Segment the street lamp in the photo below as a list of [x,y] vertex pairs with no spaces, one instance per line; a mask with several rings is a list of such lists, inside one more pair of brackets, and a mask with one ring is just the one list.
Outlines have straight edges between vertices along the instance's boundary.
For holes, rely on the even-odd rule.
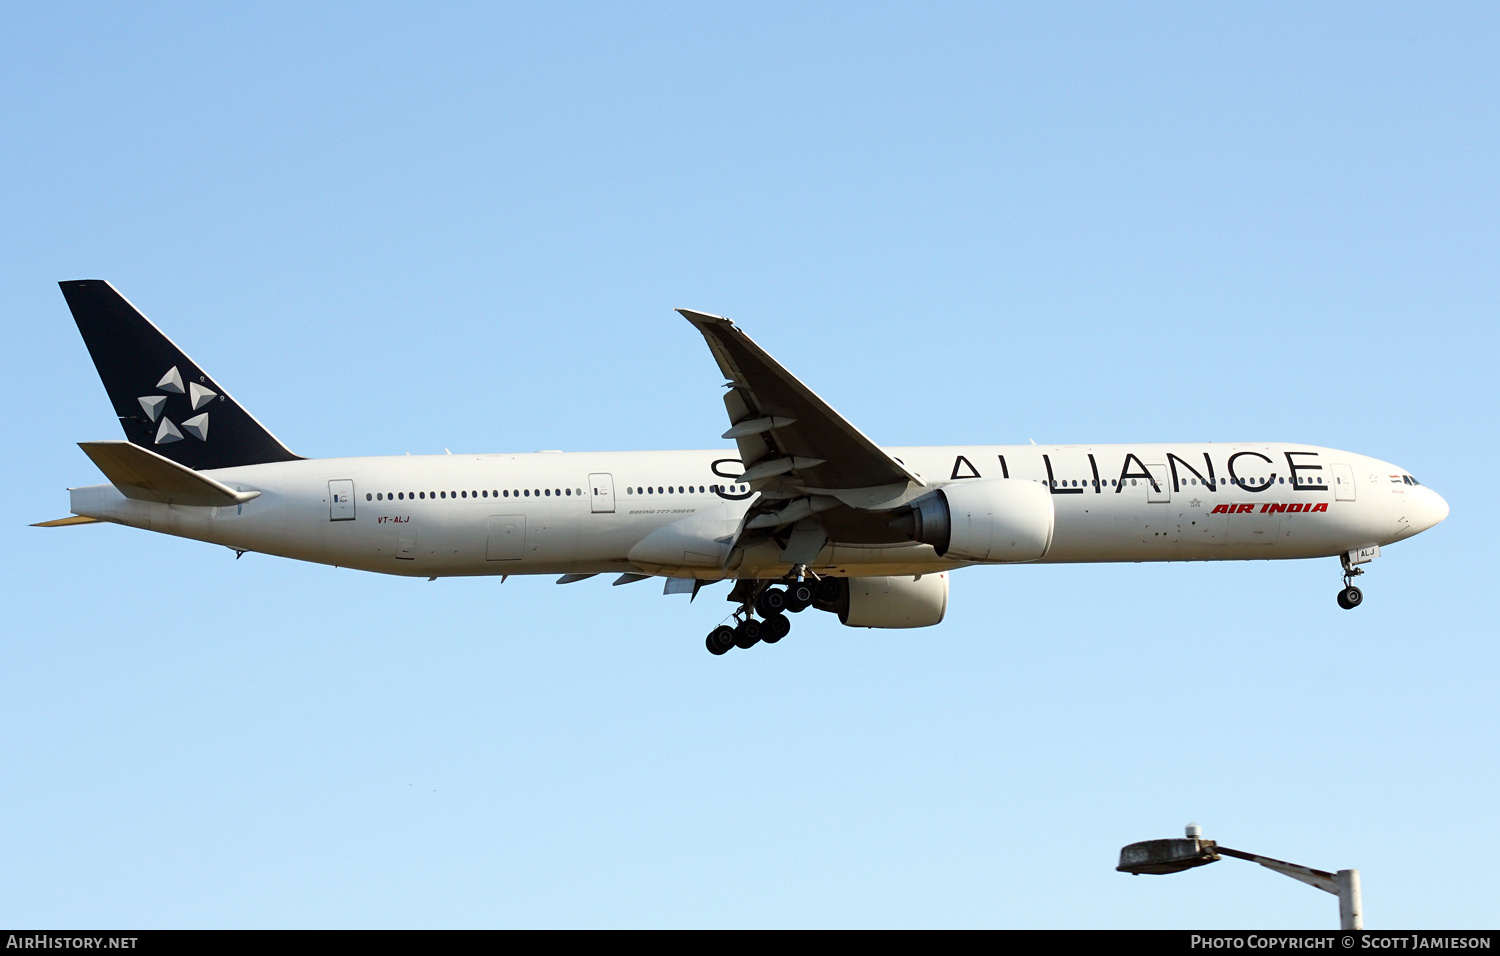
[[1224,855],[1253,862],[1337,896],[1339,900],[1341,930],[1363,929],[1359,870],[1345,869],[1332,873],[1220,846],[1214,841],[1202,839],[1199,825],[1188,824],[1185,838],[1142,841],[1122,847],[1117,870],[1135,875],[1146,874],[1162,875],[1177,872],[1218,861]]

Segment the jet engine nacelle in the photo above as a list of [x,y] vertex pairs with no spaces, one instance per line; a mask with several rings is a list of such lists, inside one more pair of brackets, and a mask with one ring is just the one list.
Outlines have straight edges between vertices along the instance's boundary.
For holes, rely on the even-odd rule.
[[911,628],[931,626],[940,623],[945,615],[949,591],[948,574],[944,571],[917,576],[891,576],[848,578],[845,583],[845,593],[837,608],[841,623],[853,627],[889,628]]
[[1018,479],[993,479],[955,482],[911,502],[909,512],[892,523],[915,540],[932,545],[940,556],[978,562],[1013,562],[1039,559],[1049,550],[1054,530],[1054,510],[1049,490],[1040,483]]

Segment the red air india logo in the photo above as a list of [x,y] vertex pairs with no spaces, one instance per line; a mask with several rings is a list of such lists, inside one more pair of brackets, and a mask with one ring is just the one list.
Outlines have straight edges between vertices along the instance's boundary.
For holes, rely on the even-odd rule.
[[[1327,512],[1329,504],[1324,503],[1267,503],[1260,506],[1259,513],[1280,513]],[[1255,513],[1255,504],[1234,504],[1224,505],[1217,505],[1210,514],[1216,514]]]

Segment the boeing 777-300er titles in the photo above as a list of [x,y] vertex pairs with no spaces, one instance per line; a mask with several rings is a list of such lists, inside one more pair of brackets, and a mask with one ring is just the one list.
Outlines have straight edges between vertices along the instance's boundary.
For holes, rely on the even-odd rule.
[[723,317],[678,310],[704,337],[726,381],[723,399],[735,450],[501,454],[308,459],[293,454],[107,282],[84,279],[60,284],[128,440],[80,443],[111,483],[70,489],[72,515],[43,526],[109,522],[312,562],[405,576],[560,574],[559,584],[615,572],[615,585],[662,575],[667,593],[696,593],[705,584],[730,579],[735,624],[716,627],[705,641],[714,654],[780,640],[791,629],[787,613],[812,608],[834,612],[848,626],[902,628],[936,625],[945,617],[951,569],[980,564],[1339,558],[1344,576],[1338,605],[1353,609],[1363,598],[1353,579],[1385,546],[1434,526],[1448,515],[1447,502],[1400,467],[1359,454],[1292,443],[879,447]]

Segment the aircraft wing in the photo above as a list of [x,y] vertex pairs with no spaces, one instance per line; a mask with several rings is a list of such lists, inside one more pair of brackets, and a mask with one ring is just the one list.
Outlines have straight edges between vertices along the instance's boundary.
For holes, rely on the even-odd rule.
[[724,396],[732,427],[723,436],[737,441],[746,470],[742,479],[756,488],[793,483],[802,492],[887,488],[894,492],[910,483],[923,484],[920,478],[885,452],[750,339],[727,318],[681,309],[677,310],[702,333],[725,378],[733,385]]

